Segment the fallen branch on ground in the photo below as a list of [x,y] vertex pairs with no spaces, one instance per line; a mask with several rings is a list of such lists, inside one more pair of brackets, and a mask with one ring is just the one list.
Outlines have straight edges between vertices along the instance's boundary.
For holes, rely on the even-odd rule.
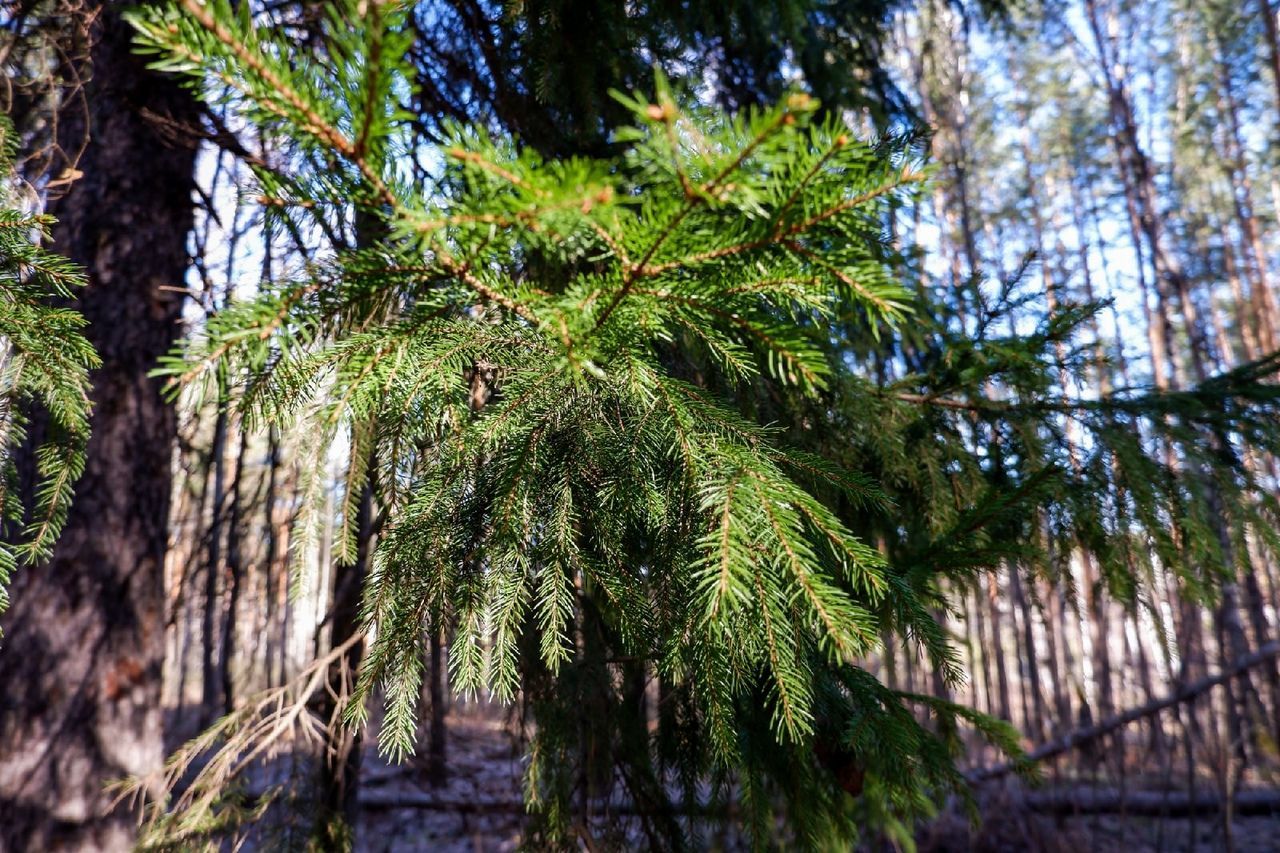
[[[1138,816],[1184,817],[1194,815],[1217,814],[1225,808],[1222,799],[1214,791],[1192,796],[1185,791],[1126,791],[1115,788],[1076,787],[1050,791],[1032,792],[1025,796],[1024,804],[1033,811],[1061,815],[1115,813]],[[1248,789],[1236,792],[1232,799],[1231,812],[1236,816],[1280,814],[1280,791]]]
[[[504,814],[525,815],[528,811],[526,804],[519,799],[469,799],[447,798],[416,792],[393,793],[362,790],[359,795],[359,808],[374,811],[384,811],[400,809],[416,809],[464,814]],[[609,814],[628,815],[653,815],[664,814],[694,816],[735,815],[737,810],[732,804],[716,807],[675,803],[669,809],[644,807],[628,802],[594,802],[591,811],[597,815]]]
[[1280,657],[1280,641],[1273,641],[1240,658],[1229,668],[1215,675],[1206,677],[1185,685],[1170,695],[1107,718],[1095,724],[1077,729],[1058,739],[1037,747],[1020,760],[969,771],[965,777],[975,783],[1005,776],[1029,764],[1034,764],[1078,748],[1131,723],[1154,715],[1168,708],[1187,702],[1251,669]]

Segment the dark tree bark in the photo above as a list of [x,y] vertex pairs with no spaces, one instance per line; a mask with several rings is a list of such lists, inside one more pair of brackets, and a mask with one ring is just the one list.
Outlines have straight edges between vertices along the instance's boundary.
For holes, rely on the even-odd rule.
[[204,590],[202,628],[202,700],[201,704],[202,728],[211,724],[222,711],[219,701],[221,684],[220,667],[226,663],[225,654],[220,658],[218,651],[218,627],[222,613],[222,606],[219,594],[219,577],[222,571],[223,522],[226,502],[225,475],[225,462],[228,425],[228,413],[224,394],[220,392],[210,459],[212,513],[208,536],[206,562],[204,569]]
[[[281,462],[279,439],[275,426],[268,427],[268,475],[263,513],[265,520],[265,586],[266,590],[265,643],[265,671],[268,687],[283,683],[285,679],[288,603],[286,591],[287,583],[287,571],[278,556],[280,539],[275,510],[279,488],[277,478]],[[277,619],[277,607],[285,611]],[[278,677],[276,665],[277,657],[279,661]]]
[[429,629],[429,699],[430,715],[428,739],[428,782],[433,787],[443,787],[448,781],[446,714],[447,710],[444,682],[445,661],[443,652],[444,646],[443,632],[439,625],[432,624]]
[[131,30],[120,18],[122,4],[95,2],[93,73],[86,90],[88,110],[69,107],[59,120],[66,151],[89,139],[77,168],[84,174],[49,211],[59,218],[52,247],[85,266],[89,282],[76,301],[89,321],[88,334],[104,362],[93,376],[94,410],[88,460],[62,537],[49,564],[23,569],[15,579],[0,664],[0,850],[119,850],[131,846],[134,819],[103,790],[107,780],[153,770],[163,759],[160,695],[164,637],[163,573],[169,509],[175,413],[162,397],[162,381],[147,375],[178,335],[181,296],[165,287],[180,287],[188,261],[186,240],[193,221],[192,191],[195,149],[181,129],[197,118],[197,105],[175,82],[146,70],[144,61],[131,53]]

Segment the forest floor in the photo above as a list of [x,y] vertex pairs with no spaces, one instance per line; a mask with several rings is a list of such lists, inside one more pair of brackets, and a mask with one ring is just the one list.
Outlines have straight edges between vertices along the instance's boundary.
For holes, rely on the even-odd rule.
[[454,702],[446,719],[448,778],[444,787],[430,787],[426,759],[418,755],[402,765],[390,765],[370,748],[363,765],[361,783],[361,823],[356,834],[361,852],[377,853],[415,853],[422,850],[443,853],[484,853],[514,850],[520,843],[524,814],[511,806],[521,803],[523,769],[521,748],[501,710],[481,703]]
[[[480,702],[456,702],[446,717],[449,777],[445,786],[430,787],[425,757],[416,757],[400,765],[390,765],[369,748],[362,773],[361,813],[357,849],[366,853],[498,853],[518,849],[524,818],[520,808],[523,770],[522,749],[501,707]],[[1194,818],[1110,813],[1073,814],[1069,809],[1051,815],[1029,805],[1032,796],[1061,798],[1076,789],[1085,800],[1093,789],[1088,785],[1060,784],[1031,793],[1018,782],[987,785],[980,793],[981,822],[975,825],[958,811],[949,811],[920,829],[916,837],[921,853],[958,853],[1040,851],[1047,853],[1155,853],[1208,853],[1233,849],[1239,853],[1280,853],[1280,812],[1235,817],[1231,824],[1231,843],[1227,842],[1219,814],[1202,814]],[[641,838],[611,840],[627,848],[640,847]],[[1151,794],[1131,787],[1129,796]],[[724,849],[738,847],[730,839]],[[613,844],[601,843],[601,849],[612,849]]]
[[991,797],[982,804],[980,824],[974,826],[962,814],[951,812],[921,828],[917,836],[920,853],[962,853],[1032,851],[1036,853],[1216,853],[1230,849],[1240,853],[1277,853],[1280,849],[1280,814],[1233,818],[1231,845],[1226,842],[1219,815],[1201,815],[1196,818],[1109,814],[1046,815],[1008,801],[1003,797]]

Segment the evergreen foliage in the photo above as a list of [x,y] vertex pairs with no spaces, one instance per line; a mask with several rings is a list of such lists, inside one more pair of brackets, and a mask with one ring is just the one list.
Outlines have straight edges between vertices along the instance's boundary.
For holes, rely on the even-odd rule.
[[[74,485],[83,469],[89,430],[89,371],[98,361],[82,332],[84,320],[75,310],[50,300],[68,300],[85,281],[79,270],[64,258],[43,248],[41,243],[49,238],[50,217],[28,211],[30,204],[14,171],[16,139],[10,122],[0,118],[0,520],[5,534],[0,537],[0,611],[7,605],[6,586],[15,567],[47,558],[65,520]],[[32,405],[39,406],[45,414],[40,444],[30,451],[22,451]],[[32,453],[32,483],[20,483],[18,453]],[[22,505],[24,492],[32,499],[29,506]]]
[[[1009,286],[988,298],[977,288],[967,323],[912,286],[910,267],[886,238],[888,216],[925,178],[912,138],[859,142],[803,93],[737,116],[680,106],[660,78],[653,100],[615,96],[635,116],[615,160],[545,159],[514,141],[458,125],[427,155],[411,146],[399,102],[408,88],[406,12],[391,3],[333,3],[326,68],[295,61],[290,45],[254,27],[246,6],[191,1],[134,18],[157,67],[187,75],[200,92],[296,143],[287,168],[257,171],[263,200],[281,223],[335,233],[354,218],[376,218],[390,235],[375,246],[310,259],[297,275],[219,313],[165,368],[186,388],[237,382],[236,402],[251,421],[291,424],[310,439],[313,484],[301,527],[313,528],[329,448],[349,445],[340,559],[353,559],[354,501],[372,482],[386,523],[363,604],[371,641],[358,696],[384,695],[383,749],[400,756],[412,747],[426,624],[452,625],[451,680],[456,687],[523,699],[535,718],[525,790],[542,841],[568,843],[578,795],[608,795],[619,777],[655,846],[680,846],[704,814],[734,801],[757,844],[783,836],[821,850],[915,817],[965,782],[951,760],[960,723],[1016,754],[1011,728],[942,699],[893,691],[859,666],[887,641],[927,655],[946,681],[965,676],[938,618],[952,590],[1013,560],[1056,573],[1077,541],[1098,553],[1110,587],[1136,606],[1153,552],[1197,588],[1211,589],[1233,551],[1227,538],[1270,529],[1277,508],[1256,491],[1238,457],[1249,449],[1276,451],[1274,357],[1174,393],[1122,388],[1096,399],[1066,400],[1058,377],[1083,375],[1097,359],[1076,337],[1099,305],[1062,305],[1030,333],[996,332],[1020,301]],[[650,673],[662,685],[655,734],[637,708]],[[436,184],[416,185],[404,164],[422,155],[439,167]]]
[[[414,3],[413,25],[419,36],[412,52],[422,86],[415,99],[418,126],[432,133],[440,115],[491,123],[518,135],[523,143],[549,155],[608,153],[612,129],[631,121],[627,108],[609,96],[609,87],[628,91],[647,86],[655,64],[669,76],[675,88],[709,88],[723,107],[742,108],[780,99],[798,73],[827,110],[870,108],[882,124],[912,113],[886,69],[883,44],[893,12],[905,5],[894,0],[846,0],[840,3],[786,0],[764,4],[743,0],[724,0],[714,3],[653,2],[639,5],[588,0],[540,0],[518,4],[471,0],[451,4]],[[984,14],[999,14],[1000,3],[969,3]]]

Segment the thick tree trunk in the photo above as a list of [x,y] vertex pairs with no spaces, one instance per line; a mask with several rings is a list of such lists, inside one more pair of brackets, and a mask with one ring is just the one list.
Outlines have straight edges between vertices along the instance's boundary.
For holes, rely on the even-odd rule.
[[87,462],[64,533],[49,564],[25,569],[15,578],[0,664],[0,848],[8,850],[127,850],[134,834],[132,817],[103,790],[107,780],[152,770],[162,761],[161,668],[164,649],[164,572],[175,416],[161,395],[162,381],[147,375],[178,335],[181,297],[168,287],[181,287],[188,260],[186,241],[192,222],[194,147],[172,132],[197,118],[195,102],[171,80],[145,70],[145,61],[131,54],[131,29],[119,18],[122,4],[97,3],[92,77],[87,86],[87,111],[78,102],[59,118],[66,151],[89,139],[77,168],[84,174],[49,211],[59,217],[53,247],[86,267],[89,284],[77,299],[104,365],[94,374],[93,432]]

